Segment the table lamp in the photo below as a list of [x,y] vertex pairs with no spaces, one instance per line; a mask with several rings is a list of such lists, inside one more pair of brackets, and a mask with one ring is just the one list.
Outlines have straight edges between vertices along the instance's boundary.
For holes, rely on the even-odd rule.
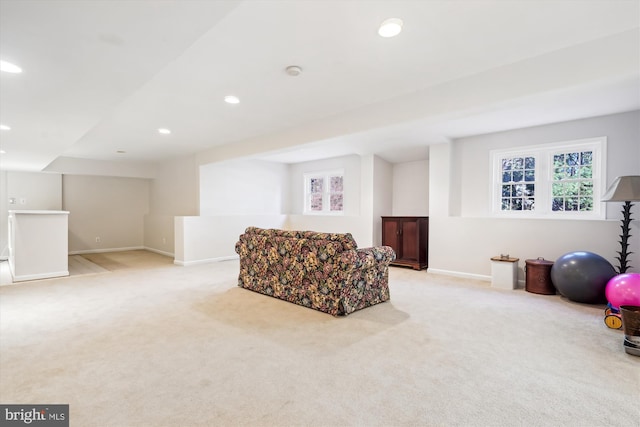
[[621,176],[616,178],[612,185],[607,190],[602,199],[603,202],[624,202],[622,212],[623,215],[621,227],[622,231],[620,238],[621,249],[617,258],[619,261],[618,274],[624,274],[630,266],[627,264],[627,256],[632,253],[628,251],[628,243],[631,218],[631,213],[632,201],[640,201],[640,176]]

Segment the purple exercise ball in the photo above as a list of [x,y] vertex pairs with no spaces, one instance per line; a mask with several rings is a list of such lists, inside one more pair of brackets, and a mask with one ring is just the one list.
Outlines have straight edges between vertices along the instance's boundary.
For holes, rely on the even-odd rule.
[[615,276],[608,281],[605,291],[607,299],[616,309],[623,305],[640,306],[640,273],[626,273]]

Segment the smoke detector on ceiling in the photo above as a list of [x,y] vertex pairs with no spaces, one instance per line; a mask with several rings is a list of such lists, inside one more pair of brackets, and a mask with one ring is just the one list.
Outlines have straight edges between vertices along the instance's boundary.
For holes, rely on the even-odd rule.
[[301,74],[302,72],[302,68],[298,66],[293,65],[286,67],[286,69],[285,70],[288,75],[293,76],[297,76]]

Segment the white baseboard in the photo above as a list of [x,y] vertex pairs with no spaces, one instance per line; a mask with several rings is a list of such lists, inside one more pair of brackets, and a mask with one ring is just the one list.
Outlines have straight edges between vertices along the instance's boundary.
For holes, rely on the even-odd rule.
[[186,261],[174,260],[174,264],[182,266],[190,266],[202,264],[232,260],[238,259],[240,257],[237,255],[231,256],[212,258],[199,260],[190,261]]
[[486,281],[490,281],[492,280],[491,276],[487,275],[474,274],[455,271],[446,270],[438,269],[428,268],[426,273],[444,275],[462,278],[478,280]]
[[137,246],[135,247],[112,248],[102,249],[81,250],[79,251],[71,251],[67,254],[72,255],[84,254],[97,253],[102,253],[115,252],[126,251],[139,250],[143,250],[148,249],[143,246]]
[[13,282],[16,282],[34,280],[52,278],[69,276],[69,270],[65,271],[36,274],[24,275],[13,276]]
[[148,251],[173,258],[174,257],[174,253],[168,252],[145,246],[146,247],[142,248]]

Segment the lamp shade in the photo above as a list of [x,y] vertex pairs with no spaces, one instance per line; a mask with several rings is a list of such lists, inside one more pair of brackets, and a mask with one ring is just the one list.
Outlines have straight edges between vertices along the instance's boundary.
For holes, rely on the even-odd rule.
[[613,202],[617,201],[621,202],[628,201],[640,201],[640,176],[621,176],[616,178],[612,185],[608,188],[601,201],[608,202]]

